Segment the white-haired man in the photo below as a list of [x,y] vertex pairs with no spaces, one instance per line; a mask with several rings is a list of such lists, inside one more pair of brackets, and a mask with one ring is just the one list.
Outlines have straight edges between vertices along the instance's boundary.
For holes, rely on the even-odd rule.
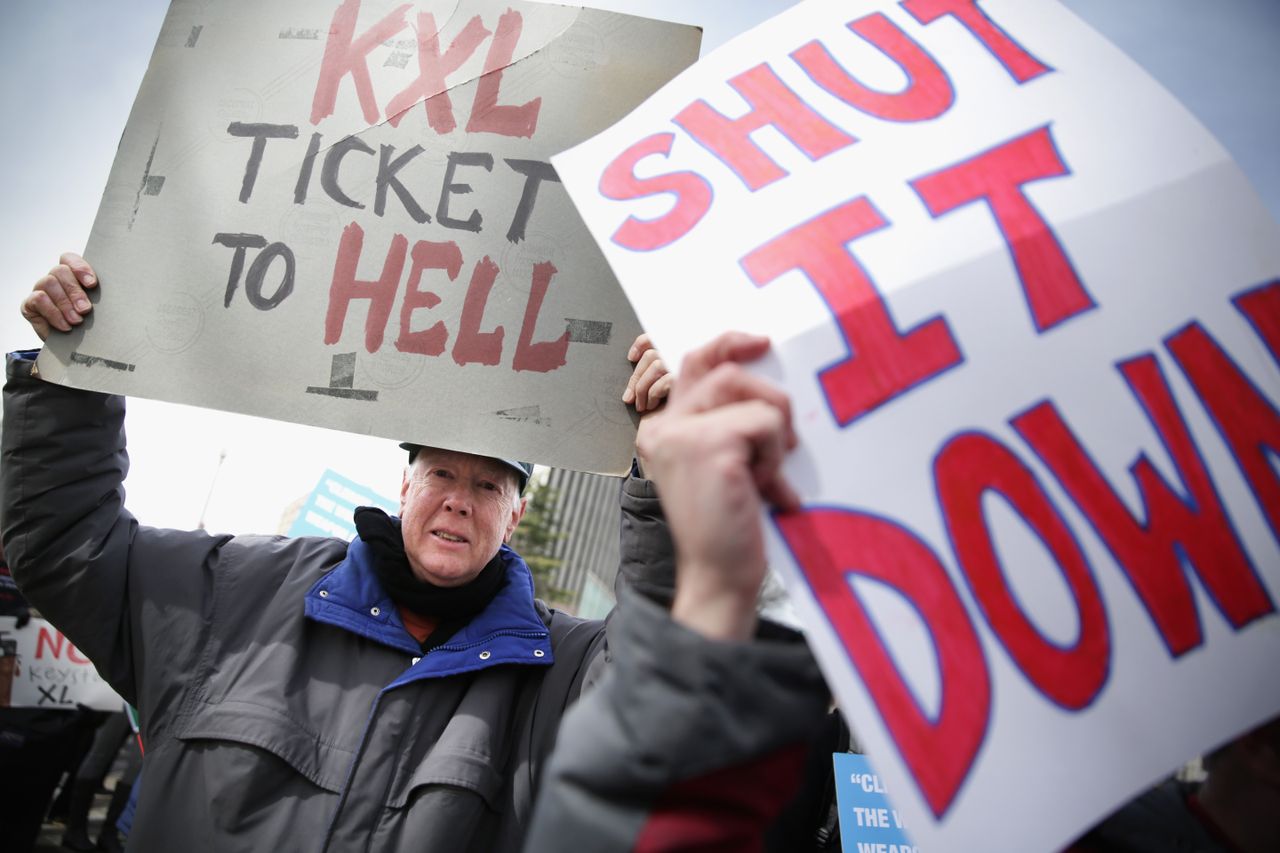
[[[358,510],[356,540],[211,535],[143,527],[123,507],[123,399],[40,382],[29,353],[10,356],[5,394],[3,488],[4,544],[22,591],[93,661],[106,679],[141,712],[146,750],[140,800],[128,846],[137,850],[519,850],[530,832],[534,801],[565,710],[616,652],[609,679],[630,686],[628,716],[654,723],[694,708],[712,709],[718,723],[691,743],[665,743],[654,728],[611,733],[646,755],[651,794],[805,741],[825,711],[826,691],[804,644],[753,641],[756,592],[763,576],[758,517],[750,515],[760,499],[791,500],[776,470],[791,436],[785,400],[745,379],[735,363],[762,351],[760,340],[735,338],[707,350],[688,393],[646,451],[655,458],[677,543],[672,612],[637,595],[624,595],[605,636],[604,624],[554,612],[535,599],[528,568],[506,543],[520,520],[526,465],[436,448],[415,448],[402,482],[399,518],[370,509]],[[39,336],[69,331],[91,310],[86,291],[100,285],[86,261],[70,253],[34,286],[21,309]],[[725,797],[701,816],[715,822],[743,814]],[[579,849],[594,836],[554,837],[540,849]],[[769,797],[784,803],[788,786],[773,780]],[[670,679],[663,667],[715,678]],[[637,819],[662,825],[668,813],[659,808]],[[622,838],[602,831],[593,838],[607,849]],[[624,524],[623,552],[644,551],[644,543],[628,541]],[[747,696],[746,708],[724,708]]]

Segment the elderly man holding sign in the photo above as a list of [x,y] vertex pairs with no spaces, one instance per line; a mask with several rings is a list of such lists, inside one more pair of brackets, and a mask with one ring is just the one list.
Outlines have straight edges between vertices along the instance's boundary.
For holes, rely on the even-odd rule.
[[[223,536],[142,527],[123,506],[123,398],[43,383],[29,353],[10,357],[5,395],[4,545],[23,589],[141,712],[148,747],[142,796],[131,840],[134,849],[169,850],[202,838],[210,849],[516,850],[524,843],[543,766],[552,752],[561,715],[610,658],[612,669],[600,701],[619,710],[612,748],[626,756],[643,749],[645,778],[636,785],[654,806],[600,830],[607,845],[614,831],[663,833],[689,816],[687,801],[662,797],[710,784],[722,797],[694,801],[697,820],[755,841],[792,794],[792,786],[773,784],[762,800],[749,772],[731,785],[716,772],[758,764],[798,778],[806,741],[826,710],[826,689],[803,643],[756,639],[755,606],[765,567],[757,513],[762,500],[795,503],[777,467],[795,439],[786,399],[736,364],[764,353],[767,340],[731,334],[692,356],[673,410],[656,421],[642,444],[669,507],[678,558],[671,614],[636,594],[626,595],[609,628],[553,611],[534,598],[528,569],[505,543],[520,520],[526,464],[437,448],[414,448],[403,479],[398,520],[371,509],[357,510],[357,540]],[[23,302],[23,314],[43,339],[81,323],[86,290],[110,290],[81,257],[66,255]],[[668,720],[692,712],[716,723],[676,742],[660,735]],[[660,553],[650,527],[625,525],[623,552]],[[641,502],[629,487],[623,509],[634,514]],[[639,394],[648,409],[655,404],[646,379]],[[654,559],[652,584],[670,565]],[[598,732],[587,727],[583,743],[598,744]],[[734,811],[735,797],[752,804],[752,811]]]

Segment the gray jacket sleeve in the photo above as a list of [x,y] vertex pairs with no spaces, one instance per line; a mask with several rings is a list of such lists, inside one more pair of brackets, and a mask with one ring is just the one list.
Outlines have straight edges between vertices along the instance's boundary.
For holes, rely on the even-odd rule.
[[[141,528],[124,506],[123,480],[129,464],[125,447],[123,398],[59,386],[31,377],[33,361],[10,356],[7,362],[0,483],[4,548],[14,577],[25,596],[91,660],[108,683],[148,719],[182,693],[193,669],[206,624],[203,565],[222,540],[204,534]],[[144,691],[143,672],[153,683]],[[165,641],[148,643],[162,633]],[[174,487],[183,486],[180,472]]]
[[625,589],[609,627],[612,664],[599,685],[583,697],[567,714],[545,778],[525,850],[529,853],[549,853],[566,849],[566,838],[575,853],[600,853],[638,849],[759,849],[766,830],[796,792],[811,736],[823,726],[829,694],[805,643],[756,640],[749,643],[712,642],[673,622],[665,609]]
[[632,472],[622,488],[621,559],[616,588],[618,604],[607,625],[609,666],[566,716],[546,774],[525,849],[530,853],[562,851],[570,838],[575,852],[706,848],[744,850],[760,849],[767,829],[797,791],[811,739],[824,725],[830,695],[809,649],[798,634],[762,622],[758,638],[746,644],[710,641],[674,622],[668,613],[675,589],[675,550],[654,485]]
[[619,570],[615,583],[615,594],[621,599],[625,588],[632,589],[669,610],[673,599],[675,582],[675,564],[674,547],[653,482],[640,477],[634,465],[631,474],[624,481],[621,494],[620,559]]

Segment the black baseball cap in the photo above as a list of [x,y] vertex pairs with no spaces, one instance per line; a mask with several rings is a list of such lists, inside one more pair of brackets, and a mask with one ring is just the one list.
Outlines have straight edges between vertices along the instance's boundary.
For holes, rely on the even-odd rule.
[[[497,457],[488,457],[509,467],[517,474],[518,478],[519,493],[522,494],[533,471],[533,463]],[[409,463],[412,464],[418,451],[423,449],[424,445],[407,442],[402,442],[398,445],[409,453]]]

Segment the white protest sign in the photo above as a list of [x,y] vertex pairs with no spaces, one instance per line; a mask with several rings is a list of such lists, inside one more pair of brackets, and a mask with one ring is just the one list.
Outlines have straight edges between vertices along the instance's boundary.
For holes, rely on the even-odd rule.
[[774,351],[755,368],[789,390],[801,445],[785,466],[805,509],[767,522],[770,561],[780,572],[832,686],[922,850],[1053,851],[1174,765],[1279,712],[1280,485],[1275,454],[1280,453],[1280,233],[1223,149],[1151,78],[1063,7],[1049,0],[884,0],[855,4],[813,1],[796,7],[702,60],[622,122],[553,161],[647,328],[670,363],[727,328],[770,334]]
[[573,468],[619,473],[630,463],[635,427],[620,398],[631,369],[625,354],[639,330],[633,313],[549,164],[549,156],[609,125],[698,56],[698,29],[595,10],[500,0],[288,0],[284,2],[173,0],[119,149],[85,254],[101,278],[101,297],[82,331],[52,338],[38,365],[44,377],[64,384],[206,406]]
[[100,676],[91,661],[82,655],[64,635],[48,622],[39,618],[32,618],[22,627],[18,629],[16,617],[0,617],[0,707],[58,709],[73,709],[78,705],[109,711],[120,711],[124,705],[123,701]]

